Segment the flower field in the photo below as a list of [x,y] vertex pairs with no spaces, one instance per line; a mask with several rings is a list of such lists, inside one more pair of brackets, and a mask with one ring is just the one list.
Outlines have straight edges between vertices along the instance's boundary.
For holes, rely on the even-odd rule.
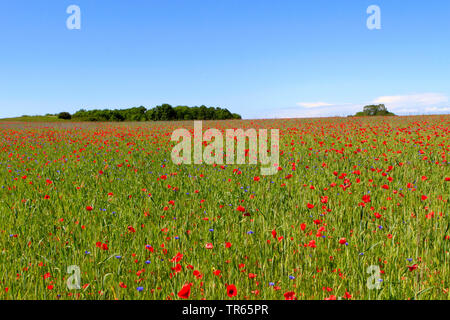
[[[436,116],[204,121],[203,128],[280,129],[280,161],[277,175],[262,176],[258,165],[178,165],[171,162],[171,133],[178,128],[193,129],[193,122],[78,123],[72,122],[37,123],[0,122],[0,266],[0,299],[207,299],[228,300],[241,299],[261,300],[268,299],[450,299],[450,273],[450,172],[448,163],[450,115]],[[79,287],[67,286],[73,279],[73,265],[79,272]]]

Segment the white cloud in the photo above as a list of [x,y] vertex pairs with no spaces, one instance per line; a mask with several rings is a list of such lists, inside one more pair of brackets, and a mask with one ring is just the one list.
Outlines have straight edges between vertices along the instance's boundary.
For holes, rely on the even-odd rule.
[[435,113],[450,112],[450,107],[428,107],[430,108],[425,108],[425,111],[428,112]]
[[315,108],[322,107],[331,106],[333,105],[328,103],[322,102],[298,102],[297,105],[304,108]]
[[363,104],[327,104],[319,106],[312,107],[288,108],[280,109],[271,113],[267,114],[267,118],[305,118],[326,117],[341,116],[345,116],[353,114],[358,111],[362,110]]
[[[404,114],[406,115],[411,114],[418,113],[421,111],[417,108],[399,108],[401,109],[395,108],[395,112],[398,114]],[[393,110],[392,108],[388,108],[388,110]]]
[[398,115],[403,115],[441,113],[446,113],[450,112],[450,100],[447,95],[440,93],[420,93],[416,94],[387,96],[381,96],[371,101],[359,103],[338,103],[316,102],[302,102],[296,103],[297,107],[279,109],[262,116],[269,118],[303,118],[326,117],[354,115],[357,111],[362,111],[365,105],[374,104],[385,104],[388,110],[393,112]]
[[389,96],[383,96],[379,97],[372,102],[378,104],[384,103],[388,109],[407,108],[425,107],[429,107],[449,103],[449,98],[445,94],[439,93],[422,93],[418,94],[403,95]]

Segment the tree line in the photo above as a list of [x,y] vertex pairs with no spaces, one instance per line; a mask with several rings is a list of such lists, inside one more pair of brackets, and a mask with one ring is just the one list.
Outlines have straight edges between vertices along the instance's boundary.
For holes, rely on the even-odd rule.
[[389,112],[384,104],[380,104],[378,105],[370,105],[364,106],[363,111],[359,112],[358,111],[355,115],[356,117],[365,116],[395,116],[395,114],[391,112]]
[[65,112],[58,113],[58,118],[62,119],[84,121],[162,121],[185,120],[220,120],[241,119],[240,114],[232,113],[227,109],[215,107],[197,106],[192,107],[184,106],[179,106],[173,107],[169,104],[164,104],[148,109],[143,106],[124,109],[116,109],[112,110],[108,109],[99,110],[101,109],[88,110],[82,109],[72,114]]

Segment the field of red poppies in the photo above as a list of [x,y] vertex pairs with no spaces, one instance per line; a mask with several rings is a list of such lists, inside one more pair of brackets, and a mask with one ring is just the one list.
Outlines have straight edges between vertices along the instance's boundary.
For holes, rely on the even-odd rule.
[[450,114],[441,116],[205,121],[202,128],[280,129],[280,161],[277,175],[261,176],[259,165],[178,165],[171,162],[171,133],[177,128],[193,129],[193,122],[79,123],[0,123],[0,266],[0,299],[253,299],[450,299],[450,219],[449,215],[450,173],[448,163]]

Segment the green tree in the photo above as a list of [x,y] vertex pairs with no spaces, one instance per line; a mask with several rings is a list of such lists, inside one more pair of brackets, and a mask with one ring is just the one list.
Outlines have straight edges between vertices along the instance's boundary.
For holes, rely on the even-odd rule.
[[61,112],[58,114],[58,118],[61,119],[66,120],[70,120],[72,117],[70,113],[68,112]]
[[377,105],[370,105],[364,106],[363,110],[362,112],[358,112],[355,116],[393,116],[394,114],[388,111],[385,105],[384,104],[381,104]]
[[154,120],[161,121],[167,121],[174,120],[176,117],[176,113],[172,106],[169,104],[163,104],[159,106],[158,106],[153,109],[154,117],[153,115]]

